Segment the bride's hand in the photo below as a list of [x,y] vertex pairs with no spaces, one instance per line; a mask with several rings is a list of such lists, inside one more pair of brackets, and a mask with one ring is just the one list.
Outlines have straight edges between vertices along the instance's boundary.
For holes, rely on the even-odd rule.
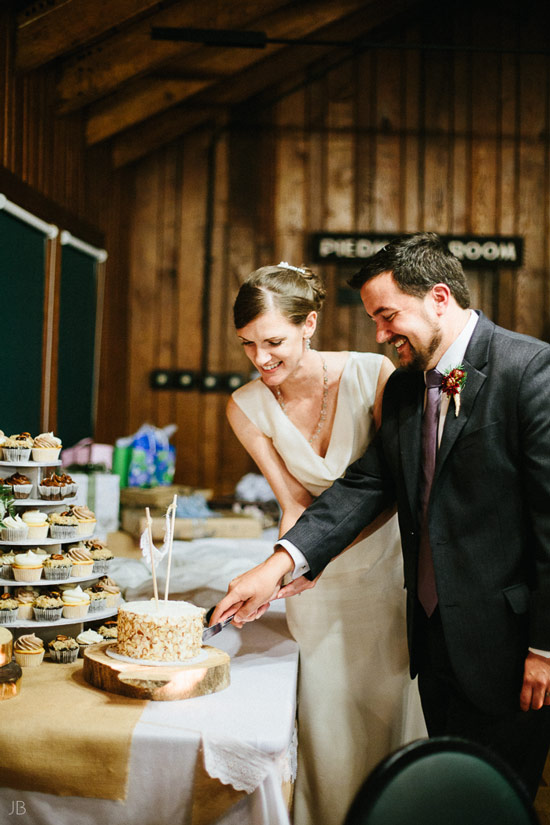
[[302,575],[281,588],[276,597],[277,599],[291,597],[289,596],[298,595],[307,590],[314,588],[321,574],[319,574],[315,579],[311,580]]

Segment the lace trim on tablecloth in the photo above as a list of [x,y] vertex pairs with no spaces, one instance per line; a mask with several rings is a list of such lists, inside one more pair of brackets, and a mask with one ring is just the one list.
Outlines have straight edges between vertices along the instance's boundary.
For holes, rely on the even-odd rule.
[[274,768],[282,781],[294,781],[296,773],[297,738],[295,729],[292,740],[287,751],[275,757],[243,743],[239,745],[236,751],[234,743],[215,739],[211,737],[203,737],[202,746],[204,765],[205,769],[210,776],[219,780],[224,784],[230,784],[237,790],[243,790],[250,795]]

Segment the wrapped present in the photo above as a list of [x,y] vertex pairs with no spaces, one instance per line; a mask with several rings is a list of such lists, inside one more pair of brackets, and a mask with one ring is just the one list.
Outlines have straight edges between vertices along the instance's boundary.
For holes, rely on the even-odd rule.
[[158,428],[145,423],[134,435],[124,439],[117,440],[117,450],[126,450],[125,456],[120,456],[117,452],[117,462],[122,461],[127,467],[127,486],[132,487],[152,487],[168,485],[172,484],[175,471],[175,447],[168,442],[176,428],[174,424],[163,428]]
[[112,469],[113,453],[113,445],[94,442],[92,438],[84,438],[71,447],[63,449],[60,456],[63,466],[66,467],[77,465],[83,466],[91,464],[96,465],[103,465],[107,471]]

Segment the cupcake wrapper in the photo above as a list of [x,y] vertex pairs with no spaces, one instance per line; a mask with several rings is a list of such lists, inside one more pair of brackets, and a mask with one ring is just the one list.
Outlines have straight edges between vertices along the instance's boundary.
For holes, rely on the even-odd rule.
[[22,667],[36,667],[40,665],[44,659],[45,651],[43,650],[35,652],[22,652],[14,650],[16,662]]
[[19,604],[17,618],[23,620],[27,620],[32,619],[34,615],[33,610],[33,605],[30,603]]
[[58,566],[54,567],[44,567],[43,572],[44,578],[48,580],[65,580],[69,578],[71,574],[72,568],[71,566]]
[[76,661],[77,657],[78,659],[79,651],[78,646],[75,650],[54,650],[50,649],[50,657],[53,662],[60,663],[70,663]]
[[29,460],[31,453],[31,448],[22,448],[24,447],[13,448],[3,447],[4,460],[11,462],[21,462]]
[[93,574],[93,564],[74,563],[71,572],[71,577],[82,577]]
[[56,621],[60,619],[62,615],[63,607],[53,608],[41,608],[33,607],[35,620],[40,622],[51,621]]
[[8,541],[16,541],[21,540],[27,538],[28,533],[28,529],[26,526],[23,528],[9,528],[4,527],[1,532],[3,540]]
[[40,485],[38,489],[39,489],[39,494],[41,498],[46,500],[51,501],[61,500],[61,488],[59,487],[46,486]]
[[89,613],[97,613],[106,609],[107,605],[107,598],[103,599],[92,599],[90,603]]
[[108,608],[113,608],[118,607],[121,600],[121,593],[113,594],[109,593],[107,597],[107,601],[106,606]]
[[13,575],[15,580],[19,581],[31,582],[38,581],[41,577],[43,567],[37,568],[23,568],[25,567],[18,568],[12,567]]
[[32,492],[33,486],[32,484],[22,484],[20,485],[13,485],[13,494],[14,498],[20,500],[29,498]]
[[14,576],[13,575],[13,570],[11,564],[6,564],[1,566],[1,575],[3,579],[9,579],[13,580]]
[[0,625],[3,625],[15,623],[17,617],[18,607],[13,609],[6,609],[0,610]]
[[58,525],[52,524],[50,527],[51,538],[72,538],[77,535],[78,527],[71,525]]
[[90,537],[94,534],[96,523],[95,521],[88,521],[84,522],[80,522],[78,526],[78,532],[79,536],[83,536]]
[[67,605],[67,604],[63,606],[63,616],[66,618],[82,618],[88,614],[89,608],[89,603],[84,604],[72,605]]
[[56,461],[58,459],[61,447],[57,448],[32,448],[32,457],[34,461],[41,463],[52,461]]
[[29,525],[29,529],[28,536],[29,539],[36,539],[38,540],[47,538],[48,535],[49,525],[43,526]]
[[104,574],[108,572],[111,565],[111,559],[107,560],[94,560],[93,569],[93,573]]

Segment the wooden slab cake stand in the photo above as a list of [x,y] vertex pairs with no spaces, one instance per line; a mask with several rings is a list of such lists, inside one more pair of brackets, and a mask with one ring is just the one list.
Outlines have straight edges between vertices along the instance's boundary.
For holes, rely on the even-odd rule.
[[83,651],[83,676],[87,682],[100,689],[134,698],[161,701],[178,700],[211,694],[225,689],[230,683],[230,656],[223,651],[207,645],[203,645],[202,652],[206,657],[195,663],[166,666],[150,666],[122,661],[108,656],[105,651],[113,642],[102,642]]

